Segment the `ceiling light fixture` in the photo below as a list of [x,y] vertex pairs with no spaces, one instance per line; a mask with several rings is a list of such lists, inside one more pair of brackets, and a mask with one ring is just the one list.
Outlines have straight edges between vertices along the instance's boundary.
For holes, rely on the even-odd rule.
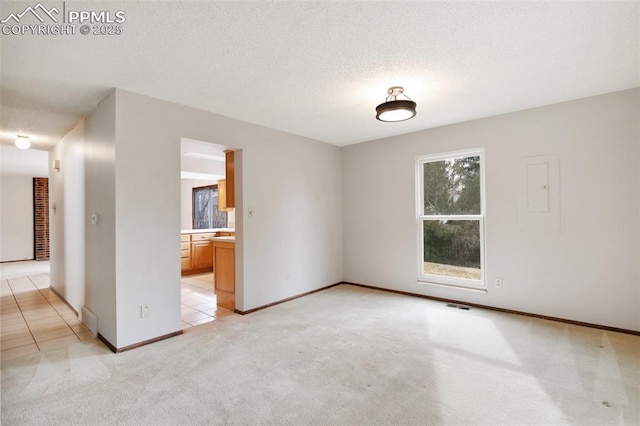
[[20,149],[26,149],[30,148],[31,144],[30,140],[28,136],[21,135],[17,135],[17,137],[15,141],[15,145]]
[[[376,117],[379,121],[388,122],[393,122],[404,121],[413,118],[416,114],[416,103],[403,93],[405,88],[398,86],[388,88],[387,92],[388,94],[384,103],[381,104],[376,107]],[[403,96],[408,100],[398,100],[397,97],[401,95]]]

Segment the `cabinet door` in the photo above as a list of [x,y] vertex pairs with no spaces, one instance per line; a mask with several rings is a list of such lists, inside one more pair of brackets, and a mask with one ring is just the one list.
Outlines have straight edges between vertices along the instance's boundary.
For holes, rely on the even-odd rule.
[[226,180],[219,180],[217,186],[218,184],[218,211],[227,211],[227,191]]
[[191,258],[189,257],[185,258],[181,258],[181,271],[183,272],[191,270]]
[[214,275],[214,286],[218,305],[231,310],[235,310],[235,244],[226,242],[218,243],[217,241],[214,246],[214,266],[215,270]]
[[192,256],[192,268],[197,269],[211,267],[213,264],[213,245],[211,241],[199,241],[192,243],[191,258]]
[[181,272],[185,272],[192,269],[191,252],[191,244],[190,242],[191,238],[190,234],[182,234],[181,237]]
[[225,153],[225,167],[226,189],[226,208],[235,208],[235,173],[234,156],[234,152],[228,149]]

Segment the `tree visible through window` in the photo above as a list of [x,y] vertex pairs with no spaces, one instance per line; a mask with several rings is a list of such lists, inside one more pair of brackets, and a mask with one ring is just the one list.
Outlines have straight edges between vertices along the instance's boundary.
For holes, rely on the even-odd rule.
[[223,228],[227,228],[227,212],[223,211],[218,211],[218,192],[217,185],[211,185],[209,186],[193,188],[192,192],[193,220],[193,229],[200,229]]
[[483,205],[482,150],[453,153],[418,158],[417,165],[419,198],[418,216],[421,245],[420,251],[419,280],[473,287],[483,287],[483,224]]

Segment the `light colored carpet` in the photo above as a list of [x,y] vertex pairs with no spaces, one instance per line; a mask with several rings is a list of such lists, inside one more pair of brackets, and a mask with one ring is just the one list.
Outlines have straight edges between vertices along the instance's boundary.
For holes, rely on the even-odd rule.
[[477,309],[465,311],[445,307],[443,303],[345,285],[340,286],[245,316],[234,315],[190,330],[183,335],[117,355],[108,351],[97,341],[74,344],[64,349],[11,360],[2,363],[2,424],[157,424],[398,425],[457,424],[480,425],[552,424],[599,425],[640,423],[640,337]]

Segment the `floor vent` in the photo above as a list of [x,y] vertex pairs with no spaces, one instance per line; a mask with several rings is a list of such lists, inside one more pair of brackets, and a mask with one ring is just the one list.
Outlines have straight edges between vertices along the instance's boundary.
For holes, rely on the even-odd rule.
[[471,308],[471,307],[466,305],[462,305],[450,303],[446,304],[447,307],[465,310],[470,310]]

